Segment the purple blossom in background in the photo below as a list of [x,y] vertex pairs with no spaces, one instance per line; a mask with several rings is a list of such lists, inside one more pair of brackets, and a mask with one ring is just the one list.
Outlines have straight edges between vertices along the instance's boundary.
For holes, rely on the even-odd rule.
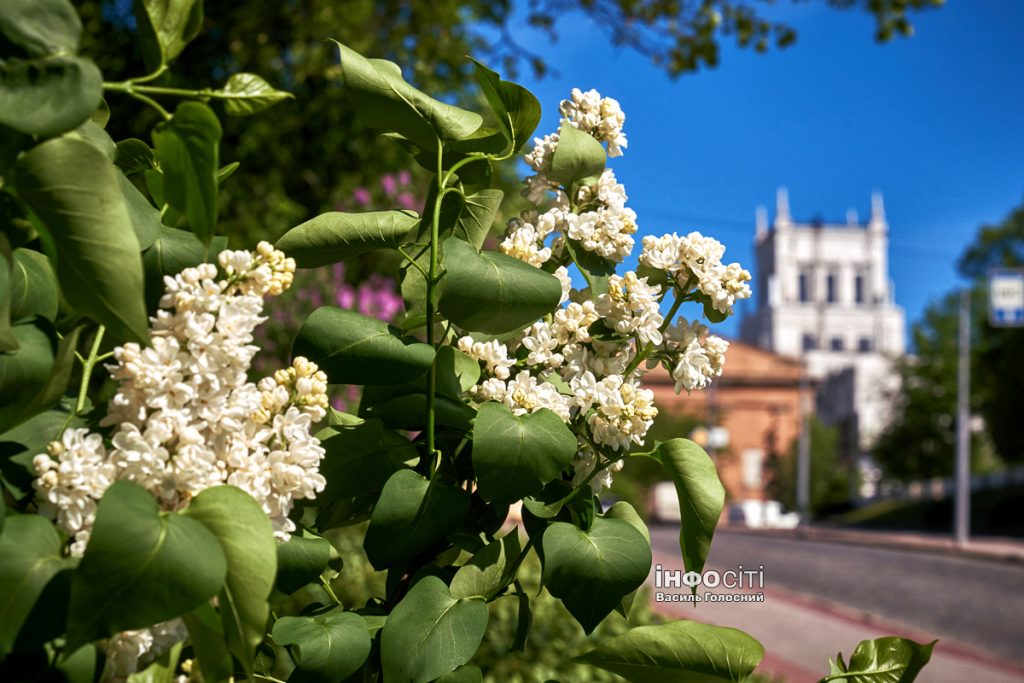
[[[252,369],[261,377],[288,363],[291,344],[302,323],[313,310],[327,304],[350,310],[391,323],[399,318],[403,310],[403,302],[396,281],[379,273],[372,273],[362,282],[350,283],[347,278],[350,274],[343,262],[327,267],[298,271],[291,290],[267,303],[268,321],[256,329],[255,342],[264,352],[256,356]],[[378,206],[416,209],[420,203],[412,187],[412,176],[407,170],[382,177],[379,182],[380,191],[375,192],[370,187],[358,187],[352,191],[349,201],[338,204],[337,210],[361,210]],[[332,407],[347,411],[359,403],[359,388],[346,385],[332,387]]]

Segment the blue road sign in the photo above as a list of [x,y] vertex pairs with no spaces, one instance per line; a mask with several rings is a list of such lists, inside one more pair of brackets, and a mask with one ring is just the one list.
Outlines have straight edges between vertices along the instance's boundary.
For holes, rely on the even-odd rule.
[[989,300],[990,324],[997,327],[1024,327],[1024,269],[997,268],[989,271],[989,281],[990,285]]

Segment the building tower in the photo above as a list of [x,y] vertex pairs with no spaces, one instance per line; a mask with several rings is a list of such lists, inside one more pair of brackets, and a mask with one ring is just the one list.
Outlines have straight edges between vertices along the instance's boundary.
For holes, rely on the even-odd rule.
[[895,304],[893,286],[888,273],[888,227],[881,192],[872,193],[870,219],[861,224],[854,209],[849,210],[844,221],[795,222],[791,214],[787,189],[778,188],[774,220],[768,225],[767,210],[759,206],[756,215],[755,244],[755,284],[756,310],[741,321],[740,339],[774,352],[803,358],[816,388],[818,415],[825,423],[840,425],[846,454],[857,457],[869,449],[885,424],[893,391],[898,386],[892,363],[905,352],[904,310]]

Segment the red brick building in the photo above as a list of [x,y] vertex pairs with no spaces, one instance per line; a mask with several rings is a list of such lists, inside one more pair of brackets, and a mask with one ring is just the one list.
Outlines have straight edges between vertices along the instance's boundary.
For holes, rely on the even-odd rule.
[[[798,437],[800,428],[800,384],[802,365],[798,359],[778,354],[738,341],[731,341],[723,374],[707,389],[677,396],[674,391],[674,382],[664,369],[658,368],[647,375],[645,385],[655,393],[655,403],[660,410],[670,415],[695,417],[709,427],[723,427],[716,435],[728,434],[728,445],[717,449],[710,448],[715,443],[704,444],[716,459],[720,477],[731,500],[763,499],[767,478],[765,468],[770,456],[789,458],[793,444]],[[698,430],[694,437],[698,442],[706,439],[707,430]]]

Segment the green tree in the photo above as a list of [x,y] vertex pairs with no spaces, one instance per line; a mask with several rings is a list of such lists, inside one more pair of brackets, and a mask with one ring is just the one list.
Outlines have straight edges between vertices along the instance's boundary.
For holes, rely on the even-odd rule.
[[[378,179],[405,167],[406,153],[397,146],[375,144],[376,133],[357,122],[341,88],[336,51],[324,41],[326,37],[407,66],[407,80],[429,92],[481,110],[467,54],[475,54],[491,66],[514,76],[518,67],[528,65],[538,77],[557,65],[523,48],[516,40],[524,21],[553,35],[574,28],[582,13],[594,21],[613,42],[641,52],[674,77],[719,63],[719,44],[728,39],[761,52],[795,42],[794,27],[766,18],[758,3],[734,0],[704,0],[700,2],[611,0],[531,0],[524,16],[510,0],[414,0],[410,1],[251,0],[241,3],[205,3],[204,30],[187,48],[173,72],[154,83],[183,86],[220,82],[238,71],[275,75],[273,85],[294,94],[295,99],[279,104],[271,116],[245,122],[226,117],[223,144],[243,163],[221,194],[221,225],[235,246],[278,236],[288,227],[336,206],[351,208],[349,199],[358,188],[372,190],[376,201],[384,200]],[[86,26],[84,52],[95,60],[109,81],[147,72],[135,34],[130,2],[124,0],[78,0],[79,9]],[[911,33],[910,13],[940,4],[942,0],[818,0],[832,7],[870,12],[876,19],[878,40]],[[114,138],[139,137],[155,123],[154,112],[139,104],[132,113],[111,122]],[[118,102],[121,111],[131,110],[131,102]]]
[[[810,508],[813,513],[832,505],[841,504],[849,499],[849,482],[848,467],[839,461],[839,437],[837,428],[826,426],[815,417],[810,420],[811,489],[810,494]],[[766,467],[768,472],[766,490],[768,496],[781,502],[789,508],[796,508],[796,469],[798,444],[794,441],[788,455],[770,454]]]
[[[1024,459],[1024,434],[1020,429],[1017,397],[1024,378],[1024,329],[994,328],[988,322],[988,273],[992,267],[1019,267],[1024,264],[1024,207],[1018,207],[997,225],[982,227],[973,243],[966,248],[958,263],[959,273],[970,280],[972,304],[971,413],[983,418],[985,429],[972,437],[972,467],[975,471],[990,469],[1001,461],[1018,462]],[[915,353],[900,364],[902,386],[896,398],[897,409],[894,419],[877,444],[875,455],[891,476],[909,479],[948,475],[952,473],[955,454],[959,307],[960,293],[957,289],[930,305],[912,329],[912,343]]]

